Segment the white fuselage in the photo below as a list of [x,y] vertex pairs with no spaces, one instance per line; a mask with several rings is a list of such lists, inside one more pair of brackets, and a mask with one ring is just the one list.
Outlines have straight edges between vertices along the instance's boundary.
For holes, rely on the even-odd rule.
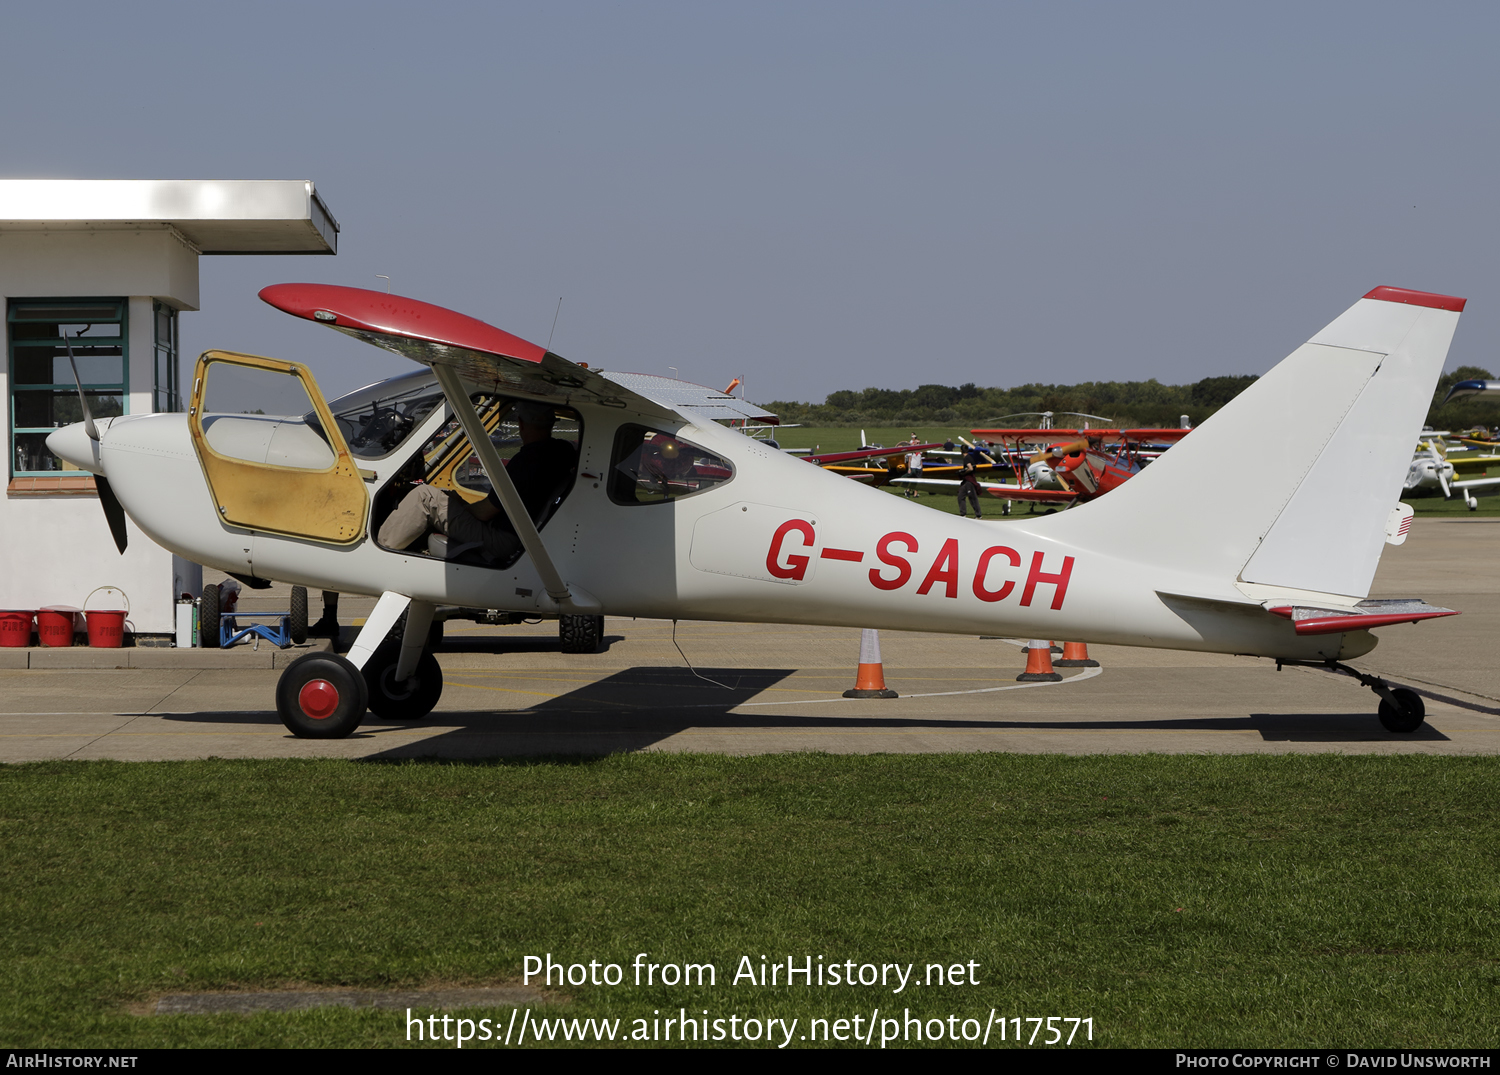
[[[1078,541],[1089,504],[1062,515],[982,522],[950,516],[836,476],[715,424],[679,424],[666,430],[733,463],[734,477],[701,493],[661,503],[623,505],[610,500],[606,479],[617,426],[640,416],[582,402],[574,404],[583,421],[576,483],[541,535],[565,582],[611,615],[816,624],[1132,644],[1306,659],[1356,656],[1375,644],[1368,632],[1299,637],[1289,621],[1259,612],[1230,580],[1109,552],[1109,541]],[[151,539],[191,560],[232,572],[342,592],[397,592],[421,601],[540,615],[559,613],[528,556],[502,570],[381,548],[371,536],[345,547],[237,528],[221,521],[189,435],[187,415],[163,414],[117,419],[104,431],[99,463],[127,512]],[[438,410],[398,453],[359,464],[376,475],[366,484],[372,499],[445,416]]]

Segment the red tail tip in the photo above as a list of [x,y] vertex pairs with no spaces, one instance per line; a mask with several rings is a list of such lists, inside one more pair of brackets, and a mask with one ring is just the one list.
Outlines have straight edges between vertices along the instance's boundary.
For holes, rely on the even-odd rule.
[[1463,312],[1467,299],[1394,287],[1379,286],[1362,297],[1369,299],[1415,305],[1455,312]]

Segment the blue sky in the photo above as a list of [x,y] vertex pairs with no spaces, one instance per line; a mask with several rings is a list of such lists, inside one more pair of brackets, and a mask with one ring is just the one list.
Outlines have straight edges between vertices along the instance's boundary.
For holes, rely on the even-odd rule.
[[838,388],[1155,378],[1180,383],[1222,373],[1262,373],[1374,285],[1412,287],[1470,298],[1448,363],[1500,367],[1500,278],[1495,255],[1500,6],[1474,4],[674,4],[57,4],[8,8],[1,122],[6,177],[313,179],[343,228],[337,258],[204,258],[202,312],[183,316],[184,350],[223,347],[309,361],[330,394],[405,369],[403,360],[275,312],[254,297],[269,282],[315,280],[393,290],[457,309],[543,343],[563,297],[553,348],[604,368],[667,373],[716,385],[742,375],[752,399],[818,399]]

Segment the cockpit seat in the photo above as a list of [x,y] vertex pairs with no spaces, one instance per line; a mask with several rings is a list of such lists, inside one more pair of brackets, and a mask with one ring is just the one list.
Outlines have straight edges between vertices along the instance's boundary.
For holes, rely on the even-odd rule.
[[474,559],[466,554],[474,553],[478,555],[476,551],[480,549],[482,542],[471,542],[460,544],[450,544],[446,535],[434,531],[428,534],[427,543],[427,555],[446,560]]

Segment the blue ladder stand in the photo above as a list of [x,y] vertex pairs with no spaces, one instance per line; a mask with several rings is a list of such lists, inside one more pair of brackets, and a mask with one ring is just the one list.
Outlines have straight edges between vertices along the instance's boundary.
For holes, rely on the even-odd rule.
[[[233,613],[221,613],[219,618],[220,648],[229,648],[251,634],[266,639],[280,648],[286,648],[291,645],[289,612],[246,612],[238,611]],[[235,621],[240,618],[273,618],[278,621],[276,625],[253,623],[241,628]]]

